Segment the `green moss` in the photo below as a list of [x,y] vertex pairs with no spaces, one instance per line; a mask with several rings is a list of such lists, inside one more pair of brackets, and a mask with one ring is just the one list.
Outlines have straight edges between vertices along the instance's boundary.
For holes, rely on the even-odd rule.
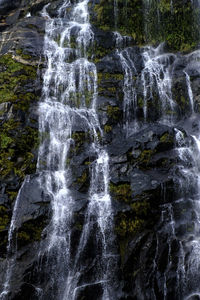
[[139,98],[137,103],[138,107],[143,108],[144,106],[144,102],[143,98],[139,97],[141,98]]
[[132,153],[130,153],[128,154],[128,158],[131,164],[132,163],[137,165],[142,169],[146,169],[148,168],[152,157],[155,151],[150,149],[146,149],[142,151],[141,151],[139,156],[137,158],[133,157]]
[[[37,74],[37,67],[25,64],[18,61],[18,56],[12,56],[11,54],[8,54],[0,56],[0,103],[8,102],[7,109],[10,109],[11,114],[8,114],[8,118],[3,120],[1,124],[0,143],[0,180],[8,179],[15,174],[23,180],[25,175],[28,174],[34,173],[36,168],[36,158],[33,154],[39,143],[38,134],[38,130],[19,122],[23,110],[27,113],[31,103],[37,99],[36,95],[25,91],[30,89],[30,86],[36,78]],[[32,58],[18,49],[16,54],[21,56],[20,57],[28,61]],[[17,191],[6,191],[7,194],[11,200],[15,200]]]
[[135,44],[141,45],[146,43],[151,44],[156,44],[160,42],[166,41],[171,49],[177,51],[183,51],[187,52],[194,48],[198,44],[199,40],[198,17],[199,13],[198,9],[195,11],[192,1],[188,1],[183,4],[182,1],[173,1],[173,7],[171,6],[171,2],[168,0],[159,0],[161,1],[153,0],[149,1],[133,0],[118,0],[118,16],[116,21],[114,17],[114,9],[113,0],[100,0],[100,2],[94,6],[94,13],[91,21],[97,26],[106,31],[118,31],[123,35],[127,35],[132,37]]
[[88,192],[88,191],[90,184],[89,174],[89,170],[88,166],[82,171],[80,171],[80,173],[81,175],[77,178],[76,183],[75,181],[73,185],[75,186],[76,190],[77,188],[80,192],[84,192],[84,193]]
[[110,189],[111,193],[116,200],[121,201],[128,203],[132,201],[132,192],[131,187],[129,183],[124,183],[116,185],[112,183],[110,183]]
[[46,225],[47,221],[45,218],[39,217],[39,218],[25,222],[22,226],[17,233],[17,240],[19,248],[33,242],[42,240],[41,239],[41,236],[44,229]]
[[14,191],[9,191],[7,190],[6,192],[8,195],[11,201],[14,201],[16,199],[18,192]]
[[170,4],[170,1],[166,0],[159,0],[161,1],[151,0],[151,6],[146,13],[146,28],[148,28],[146,32],[145,40],[148,42],[156,41],[159,42],[163,41],[167,41],[171,49],[178,51],[189,51],[194,48],[197,43],[199,39],[198,24],[198,13],[193,9],[193,5],[191,1],[189,1],[183,5],[181,1],[173,1],[173,8]]
[[106,125],[104,126],[104,130],[107,134],[108,133],[112,131],[112,126],[110,125]]
[[77,183],[81,184],[85,184],[88,178],[88,176],[87,171],[84,171],[81,176],[77,179]]
[[143,228],[145,221],[140,219],[136,217],[134,220],[127,218],[124,216],[120,221],[117,227],[116,228],[117,234],[121,235],[119,236],[124,236],[136,234],[138,232]]
[[[100,28],[105,31],[113,31],[117,30],[124,35],[128,35],[134,38],[137,43],[140,43],[144,41],[143,36],[144,36],[143,31],[143,27],[141,26],[143,22],[143,5],[142,1],[138,0],[129,0],[125,1],[119,0],[117,1],[118,5],[118,9],[120,13],[118,14],[118,18],[116,21],[114,17],[114,9],[113,0],[101,0],[100,3],[94,6],[94,14],[92,17],[91,21]],[[115,21],[117,22],[117,29],[115,26]]]
[[105,81],[111,82],[116,81],[122,81],[124,79],[124,75],[119,73],[115,73],[111,74],[112,73],[108,73],[104,72],[106,73],[98,73],[98,77],[102,78]]
[[108,73],[103,73],[99,72],[98,75],[98,91],[99,95],[100,95],[107,98],[107,97],[116,98],[120,100],[123,100],[123,91],[122,91],[120,82],[123,80],[124,76],[123,74],[119,73],[110,74]]
[[8,226],[10,219],[8,215],[8,213],[6,207],[2,205],[0,205],[0,231],[1,231],[5,230]]
[[132,236],[141,231],[144,227],[149,216],[151,210],[150,208],[150,204],[145,200],[141,201],[136,201],[130,204],[130,206],[131,210],[123,213],[120,213],[117,218],[116,223],[116,233],[120,236],[122,243],[130,236]]
[[165,133],[161,136],[160,141],[163,143],[173,143],[173,139],[174,140],[172,135],[167,132]]
[[32,59],[31,55],[27,54],[23,52],[23,49],[17,49],[16,52],[17,56],[18,55],[25,60],[27,60],[27,61]]
[[107,115],[114,121],[119,121],[117,120],[121,119],[122,115],[122,113],[118,106],[113,106],[109,105],[108,107],[107,105]]
[[[71,94],[69,98],[69,102],[72,103],[70,104],[78,108],[82,106],[86,106],[88,108],[90,107],[93,100],[93,92],[87,90],[87,88],[82,92],[71,93]],[[63,88],[61,87],[60,87],[61,89]]]
[[121,264],[123,265],[125,258],[126,252],[127,254],[128,239],[129,238],[122,238],[121,236],[119,243],[120,250]]
[[29,101],[33,99],[33,94],[31,99],[30,97],[30,93],[24,94],[23,93],[23,97],[20,96],[20,92],[23,88],[26,82],[36,79],[37,74],[37,70],[36,67],[22,64],[22,63],[16,61],[10,54],[7,54],[0,57],[0,66],[3,70],[0,74],[0,103],[7,102],[14,102],[19,101],[23,99],[26,101]]
[[183,105],[187,102],[186,101],[185,97],[181,95],[181,102]]
[[6,149],[9,145],[13,143],[13,139],[5,134],[6,133],[2,133],[1,135],[0,133],[0,139],[1,147],[2,149]]
[[71,160],[72,159],[68,158],[66,160],[66,166],[68,167],[70,164]]
[[85,160],[84,165],[89,166],[90,166],[92,162],[90,161],[86,161]]
[[[37,129],[34,129],[28,126],[24,127],[25,128],[21,127],[21,124],[13,119],[11,119],[3,123],[1,130],[0,139],[0,150],[1,148],[0,157],[0,177],[4,178],[8,176],[13,173],[18,175],[22,180],[26,174],[34,173],[36,165],[36,161],[32,152],[32,151],[38,147],[39,143],[38,133]],[[21,161],[19,164],[16,158],[21,157]],[[19,134],[16,136],[16,132]]]
[[150,204],[146,201],[145,200],[143,201],[135,201],[135,202],[130,204],[130,206],[132,210],[132,212],[136,215],[141,217],[142,216],[146,216],[148,213],[150,208]]
[[0,65],[4,66],[5,70],[3,73],[5,72],[5,76],[9,74],[8,73],[16,74],[17,72],[21,72],[21,74],[28,75],[33,79],[37,78],[36,77],[37,68],[33,66],[25,65],[15,60],[15,59],[11,54],[7,54],[0,57]]
[[79,151],[81,147],[88,139],[89,138],[88,133],[84,132],[80,132],[82,131],[78,132],[79,131],[72,133],[71,139],[72,138],[74,140],[75,144],[73,149],[75,152]]
[[109,49],[107,48],[102,47],[102,46],[97,44],[97,42],[95,42],[92,50],[92,47],[91,49],[91,53],[88,53],[88,57],[93,59],[95,63],[99,62],[101,59],[113,51],[114,48]]

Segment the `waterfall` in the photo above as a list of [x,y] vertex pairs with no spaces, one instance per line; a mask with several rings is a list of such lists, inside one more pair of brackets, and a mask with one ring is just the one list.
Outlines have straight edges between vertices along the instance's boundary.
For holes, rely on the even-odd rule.
[[158,32],[162,30],[161,22],[160,18],[160,14],[159,5],[160,0],[142,0],[143,8],[144,27],[145,42],[146,41],[147,43],[152,36],[152,28],[155,32],[155,30]]
[[[40,17],[34,15],[40,0],[26,8],[31,10],[31,22],[27,19],[18,27],[33,29],[45,20],[44,52],[46,67],[43,71],[43,81],[42,94],[38,106],[40,140],[36,174],[26,177],[16,199],[9,229],[3,289],[0,293],[0,300],[7,300],[11,297],[18,299],[25,297],[29,286],[33,287],[29,298],[41,300],[51,299],[60,300],[120,300],[125,299],[170,300],[191,300],[200,298],[200,134],[198,84],[199,50],[186,54],[166,52],[165,48],[179,50],[179,46],[170,44],[170,29],[166,25],[167,43],[158,46],[143,45],[146,40],[158,45],[163,40],[165,22],[169,15],[172,20],[180,17],[179,7],[173,0],[167,1],[153,0],[133,1],[127,8],[129,1],[109,1],[87,0],[50,1],[43,8]],[[20,239],[16,232],[28,223],[37,220],[37,216],[51,220],[37,239],[30,234],[27,243],[20,248]],[[133,14],[133,20],[141,9],[144,20],[140,27],[141,15],[136,21],[134,31],[125,28],[133,23],[122,20],[121,16]],[[36,202],[25,199],[30,190],[24,188],[31,185],[31,194],[36,186]],[[8,26],[16,16],[14,11],[4,20]],[[188,11],[193,3],[195,9],[199,9],[200,0],[191,0]],[[24,206],[33,206],[34,213],[28,208],[21,211],[24,196]],[[16,108],[8,114],[18,113],[18,105],[8,103]],[[132,38],[121,34],[117,31],[132,33]],[[18,72],[13,66],[13,81]],[[182,28],[179,35],[175,32],[178,41],[182,37]],[[101,89],[98,97],[98,75]],[[113,202],[109,191],[110,179]],[[5,209],[7,218],[7,198],[6,194]],[[114,21],[110,22],[109,15],[113,14]],[[5,194],[11,190],[5,186]],[[22,3],[22,11],[26,12],[25,7]],[[99,25],[105,15],[105,22]],[[19,239],[19,253],[16,247]],[[33,252],[29,251],[33,244]],[[3,62],[0,67],[4,70]],[[4,1],[0,0],[0,7]],[[90,22],[90,9],[92,13]],[[105,137],[101,123],[104,127]]]
[[[175,54],[169,53],[164,53],[163,49],[164,45],[160,44],[156,49],[151,46],[144,47],[142,55],[144,66],[141,73],[141,79],[143,91],[143,108],[144,122],[147,122],[148,116],[148,106],[153,102],[158,112],[160,122],[169,125],[175,123],[176,108],[176,104],[173,99],[172,94],[172,79],[173,65],[176,59]],[[137,118],[138,100],[138,96],[136,91],[136,87],[138,83],[134,78],[134,76],[138,76],[138,73],[129,52],[129,48],[126,45],[128,41],[128,37],[122,37],[118,32],[114,32],[117,50],[116,51],[121,63],[124,75],[123,90],[124,95],[123,104],[123,116],[125,128],[128,135],[138,130],[139,126]],[[190,99],[192,100],[190,90]]]
[[115,38],[116,44],[116,49],[117,47],[116,53],[119,58],[122,68],[124,74],[123,87],[123,95],[124,93],[123,102],[123,117],[124,127],[126,131],[127,135],[127,136],[133,131],[135,132],[138,128],[136,112],[137,110],[137,94],[135,88],[136,83],[134,82],[134,78],[133,78],[137,73],[134,63],[130,55],[129,51],[130,49],[126,47],[126,46],[130,40],[130,38],[126,36],[121,36],[121,34],[117,31],[113,33]]
[[117,28],[118,22],[118,0],[114,0],[114,14],[115,26],[115,30]]
[[125,126],[125,128],[127,132],[127,135],[132,130],[130,122],[134,120],[133,131],[137,130],[138,126],[136,118],[137,100],[137,95],[135,90],[134,83],[133,74],[137,74],[137,72],[133,62],[129,54],[128,49],[125,49],[118,53],[120,54],[119,55],[122,66],[124,74],[123,93],[124,93],[123,106],[123,115]]
[[[71,2],[67,0],[59,9],[57,18],[51,18],[48,13],[48,4],[44,9],[42,14],[47,19],[44,49],[48,65],[44,76],[43,93],[39,108],[39,122],[42,141],[39,151],[38,168],[40,175],[40,184],[51,197],[52,209],[52,219],[47,229],[46,245],[40,255],[47,255],[48,263],[46,267],[51,273],[51,289],[55,299],[69,300],[75,299],[83,287],[97,284],[102,287],[102,299],[107,300],[112,298],[110,289],[111,285],[109,274],[113,259],[112,254],[112,210],[108,187],[109,183],[109,157],[106,151],[100,144],[98,133],[102,136],[102,132],[96,111],[97,87],[97,72],[95,64],[89,61],[87,57],[88,49],[92,46],[94,37],[89,20],[88,4],[89,0],[80,1],[72,6]],[[73,218],[73,213],[76,201],[72,195],[70,187],[71,183],[71,167],[66,165],[70,150],[74,143],[73,137],[78,121],[86,133],[89,132],[91,141],[90,152],[96,156],[96,160],[91,164],[91,180],[89,192],[89,201],[84,224],[74,261],[71,255],[71,229]],[[84,258],[84,251],[94,225],[94,219],[97,224],[95,242],[101,244],[99,257],[96,261],[95,275],[92,282],[82,282],[80,264]],[[67,8],[71,9],[67,15]]]
[[10,291],[10,286],[12,278],[13,272],[16,262],[17,249],[16,240],[16,232],[20,217],[19,214],[19,210],[21,193],[26,183],[29,182],[30,178],[31,177],[27,176],[24,181],[18,193],[18,195],[15,201],[13,212],[9,229],[8,234],[7,254],[6,263],[6,269],[4,283],[2,292],[0,294],[0,300],[4,300],[8,299],[8,295]]
[[94,217],[97,221],[99,229],[97,233],[96,232],[95,242],[102,245],[99,261],[97,261],[97,270],[98,270],[92,283],[86,285],[97,285],[101,284],[103,289],[102,299],[108,300],[113,298],[113,292],[111,288],[111,282],[114,278],[110,271],[114,268],[115,259],[112,253],[112,240],[113,238],[111,232],[113,222],[111,212],[112,211],[111,202],[108,189],[109,173],[109,157],[105,150],[101,150],[93,168],[92,169],[92,178],[90,190],[90,200],[86,215],[83,229],[75,259],[74,265],[69,275],[65,292],[64,299],[76,299],[77,293],[85,286],[77,286],[77,282],[81,276],[80,269],[80,261],[84,251],[86,249],[90,233],[94,225]]
[[186,77],[186,81],[188,93],[189,98],[190,102],[191,110],[193,114],[194,111],[194,102],[192,90],[191,86],[190,77],[187,72],[184,71]]
[[[199,163],[200,155],[200,135],[196,136],[193,136],[196,148],[196,154],[194,151],[195,167],[195,175],[197,176],[196,180],[197,184],[197,192],[194,196],[193,203],[194,215],[192,219],[192,223],[193,229],[190,238],[187,242],[186,246],[189,250],[189,256],[186,261],[186,286],[187,286],[186,293],[187,296],[186,299],[190,299],[196,296],[196,297],[200,295],[199,282],[200,276],[199,278],[200,270],[200,257],[199,259],[200,243],[199,239],[200,237],[200,232],[199,228],[200,224],[200,167]],[[188,292],[190,292],[189,297]]]
[[167,124],[171,124],[173,121],[173,117],[176,105],[172,98],[171,83],[171,77],[172,65],[175,59],[175,55],[170,53],[164,53],[163,48],[163,43],[156,48],[149,46],[144,48],[143,57],[144,64],[144,68],[142,71],[141,77],[143,88],[143,97],[144,103],[143,107],[144,117],[144,121],[147,121],[148,113],[148,101],[156,100],[157,97],[160,118],[161,122]]

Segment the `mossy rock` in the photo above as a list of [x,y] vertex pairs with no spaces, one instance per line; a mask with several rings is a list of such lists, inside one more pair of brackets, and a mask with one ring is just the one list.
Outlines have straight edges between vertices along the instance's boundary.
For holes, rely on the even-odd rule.
[[81,192],[88,192],[88,191],[90,184],[89,168],[89,164],[82,172],[81,174],[74,183],[73,185]]
[[150,205],[148,201],[134,201],[130,206],[131,209],[127,212],[121,213],[117,216],[116,222],[116,226],[115,228],[118,235],[122,237],[127,237],[130,235],[134,235],[139,232],[143,229],[146,222],[149,217],[150,211]]
[[47,219],[43,217],[39,217],[39,218],[25,222],[20,228],[17,233],[17,242],[18,248],[20,248],[27,245],[32,243],[36,241],[40,241],[42,237],[42,233],[47,224]]
[[0,208],[0,232],[5,230],[8,229],[8,224],[9,226],[10,219],[9,215],[8,210],[5,206],[1,205]]
[[156,148],[156,151],[165,151],[169,150],[173,148],[175,144],[175,139],[173,134],[168,132],[165,132],[160,138],[160,142]]
[[[38,132],[37,129],[32,128],[28,126],[22,127],[21,123],[12,119],[11,119],[3,123],[1,130],[0,137],[0,150],[1,148],[0,157],[0,166],[1,164],[0,173],[0,178],[4,178],[8,177],[12,174],[19,176],[22,181],[26,174],[31,174],[35,172],[36,166],[36,159],[34,156],[33,151],[36,150],[39,144]],[[19,163],[18,158],[21,157],[21,161]]]
[[16,102],[24,99],[24,100],[28,101],[33,100],[30,98],[35,98],[35,96],[28,93],[22,92],[24,89],[24,85],[28,82],[35,80],[37,76],[37,69],[35,66],[25,65],[17,61],[13,58],[11,54],[7,54],[0,57],[0,71],[1,69],[0,76],[0,103],[7,102]]
[[146,170],[152,167],[151,164],[151,163],[153,156],[156,152],[156,150],[148,149],[143,149],[145,150],[141,150],[137,153],[139,154],[137,158],[134,156],[133,156],[132,152],[128,152],[128,159],[130,163],[136,166],[142,170]]
[[[35,172],[36,164],[35,151],[39,145],[38,130],[26,125],[24,119],[24,113],[27,113],[30,107],[31,103],[38,100],[38,98],[33,91],[35,89],[30,90],[30,84],[34,85],[34,81],[37,76],[37,67],[28,63],[31,58],[31,57],[24,54],[22,50],[17,50],[17,54],[27,60],[28,64],[24,64],[18,60],[17,56],[7,54],[0,56],[0,103],[9,103],[11,113],[5,115],[5,118],[2,122],[0,136],[0,178],[7,178],[10,176],[17,175],[22,181],[26,174],[30,174]],[[14,199],[14,194],[12,194],[10,199]]]
[[109,133],[112,132],[112,126],[107,124],[104,126],[104,131],[105,133]]
[[121,109],[117,106],[108,105],[106,108],[107,110],[107,114],[110,120],[110,122],[115,124],[116,123],[120,121],[121,119],[122,121],[122,116],[123,114]]
[[132,192],[130,183],[121,183],[116,185],[112,183],[110,183],[110,190],[111,194],[115,200],[127,203],[130,203],[132,200]]
[[143,26],[141,26],[143,22],[143,6],[142,1],[138,0],[126,0],[128,1],[117,0],[118,8],[117,7],[118,12],[115,19],[115,9],[114,5],[113,0],[100,0],[100,2],[94,6],[94,13],[92,14],[91,21],[94,25],[98,26],[101,29],[105,31],[118,31],[122,34],[131,36],[138,45],[144,42],[144,37]]
[[147,1],[146,6],[142,0],[129,0],[125,1],[121,0],[117,0],[117,8],[114,7],[113,0],[100,0],[100,2],[94,6],[94,12],[91,18],[92,23],[105,31],[118,31],[123,35],[127,35],[133,38],[136,45],[153,44],[157,44],[166,41],[171,50],[188,52],[195,48],[199,41],[200,36],[199,33],[198,24],[199,8],[194,9],[192,1],[183,2],[179,0],[174,1],[172,6],[170,0],[161,0],[159,1],[155,0]]
[[149,221],[152,216],[151,213],[151,206],[148,200],[139,200],[132,202],[130,205],[130,209],[124,212],[120,212],[117,216],[115,220],[115,231],[117,235],[119,244],[120,251],[121,263],[123,265],[127,251],[127,246],[128,248],[129,241],[132,241],[134,237],[141,234],[145,229],[146,228]]
[[75,131],[77,132],[73,132],[71,138],[73,139],[74,143],[71,148],[70,150],[71,154],[71,156],[70,157],[74,155],[74,154],[77,155],[82,151],[84,144],[89,142],[91,138],[89,132],[79,131]]

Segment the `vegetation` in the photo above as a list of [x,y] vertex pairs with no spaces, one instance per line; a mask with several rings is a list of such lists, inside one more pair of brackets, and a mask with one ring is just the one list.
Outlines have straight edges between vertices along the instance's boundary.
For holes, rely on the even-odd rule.
[[[37,129],[31,127],[24,124],[22,120],[19,116],[23,114],[23,112],[27,112],[30,106],[31,102],[37,100],[37,97],[26,89],[26,85],[36,79],[37,73],[36,67],[29,65],[25,65],[20,62],[16,61],[14,57],[10,54],[7,54],[0,57],[0,103],[5,104],[2,107],[1,116],[6,116],[1,123],[0,144],[0,178],[5,178],[11,175],[17,175],[22,181],[26,173],[34,173],[36,163],[33,152],[37,147],[39,142]],[[13,199],[16,196],[15,191],[9,196]],[[16,54],[21,55],[23,54],[19,49]],[[30,59],[30,57],[23,55],[23,59]]]
[[17,233],[17,238],[18,246],[19,248],[35,241],[39,241],[41,238],[42,233],[46,225],[47,221],[44,217],[38,217],[37,219],[28,221],[26,222],[22,225]]
[[92,22],[103,30],[117,30],[123,35],[127,35],[131,36],[136,44],[141,45],[149,43],[151,44],[155,44],[166,41],[171,49],[177,51],[188,51],[194,48],[197,44],[199,40],[198,18],[198,14],[193,7],[192,1],[183,2],[179,0],[173,1],[173,7],[170,0],[151,0],[147,2],[146,6],[144,5],[144,1],[138,0],[126,0],[128,1],[118,0],[118,10],[117,19],[111,18],[114,14],[113,0],[101,0],[100,3],[95,5],[95,12],[92,18]]

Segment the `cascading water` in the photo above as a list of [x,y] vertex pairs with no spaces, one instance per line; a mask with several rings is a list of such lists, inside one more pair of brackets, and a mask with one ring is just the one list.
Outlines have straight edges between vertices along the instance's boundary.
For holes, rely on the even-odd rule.
[[[95,65],[87,60],[87,50],[92,44],[94,36],[89,21],[88,4],[89,0],[78,1],[72,8],[70,1],[65,1],[58,11],[58,18],[52,19],[47,12],[48,6],[43,10],[43,14],[47,19],[45,42],[45,53],[47,57],[48,65],[44,78],[43,100],[40,104],[40,131],[43,137],[43,141],[39,149],[38,169],[41,173],[40,183],[52,198],[52,209],[53,213],[51,222],[47,229],[47,240],[44,252],[47,256],[47,270],[51,270],[51,289],[55,299],[75,300],[83,287],[97,284],[102,287],[102,299],[111,299],[109,278],[110,264],[113,259],[111,253],[112,233],[112,208],[108,189],[109,177],[109,158],[107,152],[100,147],[98,132],[102,135],[96,111],[97,83],[97,73]],[[74,262],[71,256],[71,226],[75,201],[71,194],[70,188],[71,168],[66,166],[66,162],[70,148],[73,144],[72,134],[76,125],[77,119],[81,123],[85,132],[89,132],[92,141],[91,152],[98,158],[91,165],[91,184],[89,192],[89,202],[86,214],[85,222]],[[98,225],[96,229],[96,243],[101,243],[99,257],[96,261],[95,273],[92,282],[83,281],[80,262],[94,224],[94,219]],[[66,10],[70,6],[71,12],[66,16]],[[72,49],[72,39],[77,47]]]
[[172,98],[171,83],[171,77],[172,65],[175,59],[175,55],[170,53],[164,53],[163,48],[163,43],[156,48],[151,47],[151,46],[144,48],[143,56],[144,66],[141,76],[143,87],[143,98],[144,102],[143,107],[144,115],[144,119],[146,122],[148,115],[147,107],[148,105],[148,100],[156,100],[157,97],[160,119],[161,123],[170,124],[173,122],[173,115],[176,105]]
[[187,86],[188,94],[190,102],[191,110],[193,114],[194,111],[194,102],[192,90],[191,86],[190,77],[187,72],[183,72],[185,73]]
[[[96,286],[101,285],[103,290],[102,299],[111,299],[114,295],[112,289],[113,272],[111,275],[111,270],[115,269],[115,257],[112,252],[113,237],[110,231],[112,228],[113,222],[111,212],[112,211],[110,198],[108,190],[109,172],[109,158],[105,150],[101,150],[95,163],[92,169],[92,178],[89,196],[90,198],[83,229],[75,259],[74,265],[68,277],[67,284],[64,296],[64,299],[75,299],[79,292],[86,286],[92,285]],[[99,254],[97,251],[96,255],[101,255],[96,261],[96,265],[97,271],[93,278],[94,282],[78,286],[77,285],[80,276],[82,276],[80,266],[83,268],[80,264],[81,259],[84,257],[84,252],[87,248],[91,232],[94,228],[94,220],[96,220],[99,228],[94,239],[96,244],[101,244],[101,250]]]
[[133,78],[137,73],[134,63],[130,55],[129,51],[130,49],[126,47],[131,38],[130,38],[126,36],[121,36],[119,32],[115,31],[117,32],[114,32],[114,36],[116,41],[116,49],[117,47],[116,53],[119,58],[123,71],[124,74],[123,91],[124,96],[123,101],[123,117],[124,125],[127,135],[133,131],[135,132],[136,131],[138,127],[136,114],[137,106],[137,94],[135,88],[136,83],[134,82],[134,78]]
[[[157,294],[156,287],[150,281],[154,282],[156,276],[160,277],[159,281],[162,286],[162,295],[163,299],[174,299],[169,297],[171,292],[168,288],[169,282],[173,277],[177,285],[174,289],[174,294],[177,299],[197,299],[200,295],[198,284],[200,267],[198,255],[199,251],[199,217],[200,213],[199,208],[199,186],[199,174],[199,135],[190,138],[190,142],[186,141],[186,137],[182,132],[175,128],[176,136],[177,153],[179,158],[177,166],[179,175],[178,186],[178,193],[180,197],[176,202],[164,204],[161,210],[161,219],[159,229],[156,235],[156,247],[152,270],[148,280],[152,285],[151,294],[149,299],[160,299]],[[163,44],[154,49],[152,46],[144,47],[142,55],[144,66],[141,73],[141,80],[143,91],[143,109],[144,121],[148,123],[148,110],[152,100],[158,109],[158,119],[161,124],[165,124],[173,128],[177,121],[176,117],[177,113],[177,103],[174,101],[172,93],[172,84],[174,68],[176,64],[177,55],[170,53],[165,53]],[[130,135],[139,130],[136,114],[137,106],[137,93],[134,88],[133,79],[133,74],[137,73],[132,60],[129,55],[124,38],[118,32],[114,32],[117,50],[116,53],[119,57],[122,67],[124,75],[124,83],[123,88],[124,96],[123,109],[126,128]],[[190,77],[186,67],[184,72],[190,108],[190,119],[195,118],[195,113],[194,100]],[[160,258],[158,249],[162,247],[163,239],[167,245],[167,261],[165,271],[161,274],[158,266]],[[179,211],[188,210],[183,219]],[[184,225],[189,233],[182,234]],[[134,130],[130,127],[134,120],[136,125]],[[176,263],[172,260],[175,254],[177,258]],[[173,4],[171,0],[171,13],[173,13]],[[194,52],[193,56],[198,61],[195,57],[199,55]],[[176,265],[176,271],[174,275],[174,263]],[[145,1],[145,5],[151,5]],[[174,255],[175,247],[177,251]],[[133,114],[129,113],[133,110]]]
[[16,199],[15,204],[13,209],[13,213],[12,217],[8,234],[7,254],[6,265],[6,269],[3,288],[2,292],[0,294],[0,298],[1,300],[5,300],[9,298],[10,285],[12,280],[13,272],[15,267],[16,261],[17,248],[16,241],[16,233],[19,221],[20,221],[19,212],[20,200],[21,192],[23,189],[26,183],[29,182],[29,176],[27,176],[23,183]]
[[[48,4],[43,10],[42,15],[46,20],[46,31],[44,49],[47,60],[47,66],[44,76],[42,98],[39,107],[39,126],[41,138],[37,168],[38,183],[44,194],[48,194],[51,199],[52,214],[50,222],[43,232],[37,266],[34,271],[38,280],[34,278],[36,297],[41,300],[49,298],[60,300],[86,299],[97,300],[125,299],[130,297],[122,283],[122,289],[115,286],[115,272],[118,259],[114,245],[113,224],[114,220],[109,189],[109,156],[103,143],[104,139],[96,108],[98,92],[96,66],[90,59],[95,37],[89,22],[89,0],[70,1],[65,0],[52,18]],[[172,92],[175,61],[184,58],[178,54],[165,53],[163,44],[157,47],[147,46],[138,51],[137,55],[143,62],[138,64],[134,57],[136,47],[129,47],[131,39],[126,36],[121,36],[116,30],[114,34],[116,50],[113,54],[121,65],[117,71],[123,73],[123,81],[119,83],[124,95],[119,107],[123,109],[123,131],[115,119],[118,128],[127,139],[128,152],[120,154],[120,159],[114,157],[116,165],[124,164],[129,173],[137,176],[138,169],[146,175],[152,172],[148,169],[149,157],[155,150],[157,157],[161,152],[168,151],[168,145],[174,142],[173,151],[167,157],[175,156],[177,160],[168,165],[161,176],[167,176],[172,164],[177,190],[173,186],[176,199],[168,203],[165,193],[165,187],[161,180],[160,210],[161,216],[154,233],[154,244],[151,249],[152,269],[149,270],[147,283],[150,293],[148,300],[166,299],[189,300],[200,296],[199,283],[200,264],[199,255],[200,245],[199,241],[200,209],[199,203],[200,185],[200,136],[198,131],[185,133],[183,123],[177,121],[178,103],[174,101]],[[87,160],[88,182],[87,201],[84,197],[78,231],[74,230],[76,210],[79,205],[79,194],[74,192],[73,166],[75,154],[75,135],[81,132],[85,136],[89,160]],[[0,295],[0,300],[8,299],[10,284],[15,274],[16,247],[14,239],[17,228],[18,208],[22,192],[19,192],[14,208],[8,238],[7,270],[3,290]],[[188,92],[189,108],[188,113],[190,121],[196,118],[196,101],[192,90],[194,85],[191,70],[185,66],[189,59],[189,55],[182,60],[184,70],[180,72]],[[126,235],[129,229],[133,233],[138,210],[136,203],[120,203],[116,202],[124,216],[127,211],[136,210],[135,220],[123,220],[120,226],[127,227],[122,234]],[[146,150],[146,137],[141,136],[143,153],[139,150],[140,130],[148,127],[150,122],[159,127],[149,135],[151,139]],[[119,1],[114,0],[115,31],[120,20]],[[154,2],[158,6],[158,0],[143,0],[145,19],[148,19],[148,10]],[[136,247],[127,241],[120,245],[120,252]],[[127,271],[133,282],[141,270]],[[145,23],[144,31],[147,38],[150,31],[149,24]],[[100,99],[108,102],[117,106],[117,99]],[[172,284],[170,280],[176,282],[172,296],[170,289]],[[119,175],[122,187],[127,178]],[[96,295],[91,299],[90,293],[90,289],[95,290]],[[160,23],[159,10],[156,11],[158,24]],[[156,114],[155,119],[151,118],[151,110]],[[133,150],[132,139],[138,148]],[[159,160],[159,167],[166,162]],[[22,186],[22,190],[29,179],[27,178]],[[169,1],[173,12],[173,1]],[[104,106],[102,115],[107,110]],[[150,241],[146,248],[151,248]],[[81,176],[82,167],[79,163]],[[46,276],[44,280],[39,277]],[[158,143],[158,148],[154,144]]]
[[[136,131],[138,126],[137,123],[136,117],[137,101],[137,95],[135,90],[134,83],[133,74],[137,74],[137,71],[131,58],[129,54],[127,49],[123,49],[119,54],[120,59],[124,73],[124,77],[123,92],[124,93],[123,106],[124,121],[127,134],[131,131]],[[130,122],[134,122],[133,126],[131,126]]]
[[[141,79],[143,91],[143,108],[144,122],[146,122],[148,117],[148,102],[152,101],[157,103],[158,117],[161,123],[169,125],[175,123],[176,108],[176,104],[173,99],[172,94],[172,86],[171,88],[172,80],[173,66],[176,59],[176,55],[171,53],[164,53],[164,44],[160,44],[156,49],[150,46],[144,48],[142,55],[144,66],[141,73]],[[137,131],[140,126],[137,118],[138,100],[138,96],[136,88],[139,83],[133,78],[138,75],[133,59],[130,55],[129,49],[127,45],[130,40],[127,36],[121,36],[118,32],[114,32],[117,50],[116,51],[121,63],[124,75],[123,90],[124,95],[123,104],[123,116],[125,128],[128,135]],[[186,75],[187,84],[190,84],[188,77]],[[191,94],[191,90],[189,96],[192,102]]]
[[[154,28],[156,26],[158,31],[161,30],[161,26],[160,13],[158,6],[159,0],[144,0],[142,1],[143,5],[143,9],[144,25],[144,29],[145,39],[147,43],[148,41],[152,34],[151,32],[152,30],[151,25],[152,27],[152,22],[150,21],[153,16],[154,20],[153,24]],[[153,15],[151,17],[151,15],[153,11]]]
[[[102,134],[96,110],[97,90],[97,72],[95,64],[89,61],[87,57],[88,50],[92,47],[94,37],[89,20],[88,4],[90,0],[81,0],[74,4],[69,0],[65,0],[58,10],[56,17],[52,18],[48,12],[49,4],[44,7],[42,15],[46,20],[46,31],[44,45],[44,53],[47,59],[47,67],[44,75],[42,97],[39,107],[39,127],[41,138],[41,144],[39,150],[37,167],[38,183],[43,192],[51,198],[52,217],[50,222],[44,231],[45,237],[41,243],[38,260],[38,265],[34,272],[39,272],[37,282],[36,293],[40,300],[49,297],[60,300],[76,300],[84,287],[92,286],[99,289],[98,299],[108,300],[113,298],[111,270],[115,270],[115,256],[113,250],[113,225],[111,199],[109,193],[109,158],[108,154],[101,144]],[[77,201],[71,190],[72,179],[72,170],[68,164],[69,158],[74,145],[73,133],[77,132],[77,128],[89,135],[90,145],[89,155],[93,156],[93,161],[89,167],[91,180],[88,195],[88,202],[85,214],[85,221],[77,248],[76,253],[72,253],[72,226],[74,211]],[[94,257],[93,278],[84,278],[84,262],[86,249],[89,245],[91,238],[96,251]],[[8,259],[8,265],[3,292],[1,294],[1,299],[7,299],[15,256]],[[14,251],[12,243],[20,196],[19,192],[15,205],[9,233],[8,252]],[[40,280],[40,273],[44,273],[48,282],[43,288]],[[25,179],[23,187],[26,183]]]

